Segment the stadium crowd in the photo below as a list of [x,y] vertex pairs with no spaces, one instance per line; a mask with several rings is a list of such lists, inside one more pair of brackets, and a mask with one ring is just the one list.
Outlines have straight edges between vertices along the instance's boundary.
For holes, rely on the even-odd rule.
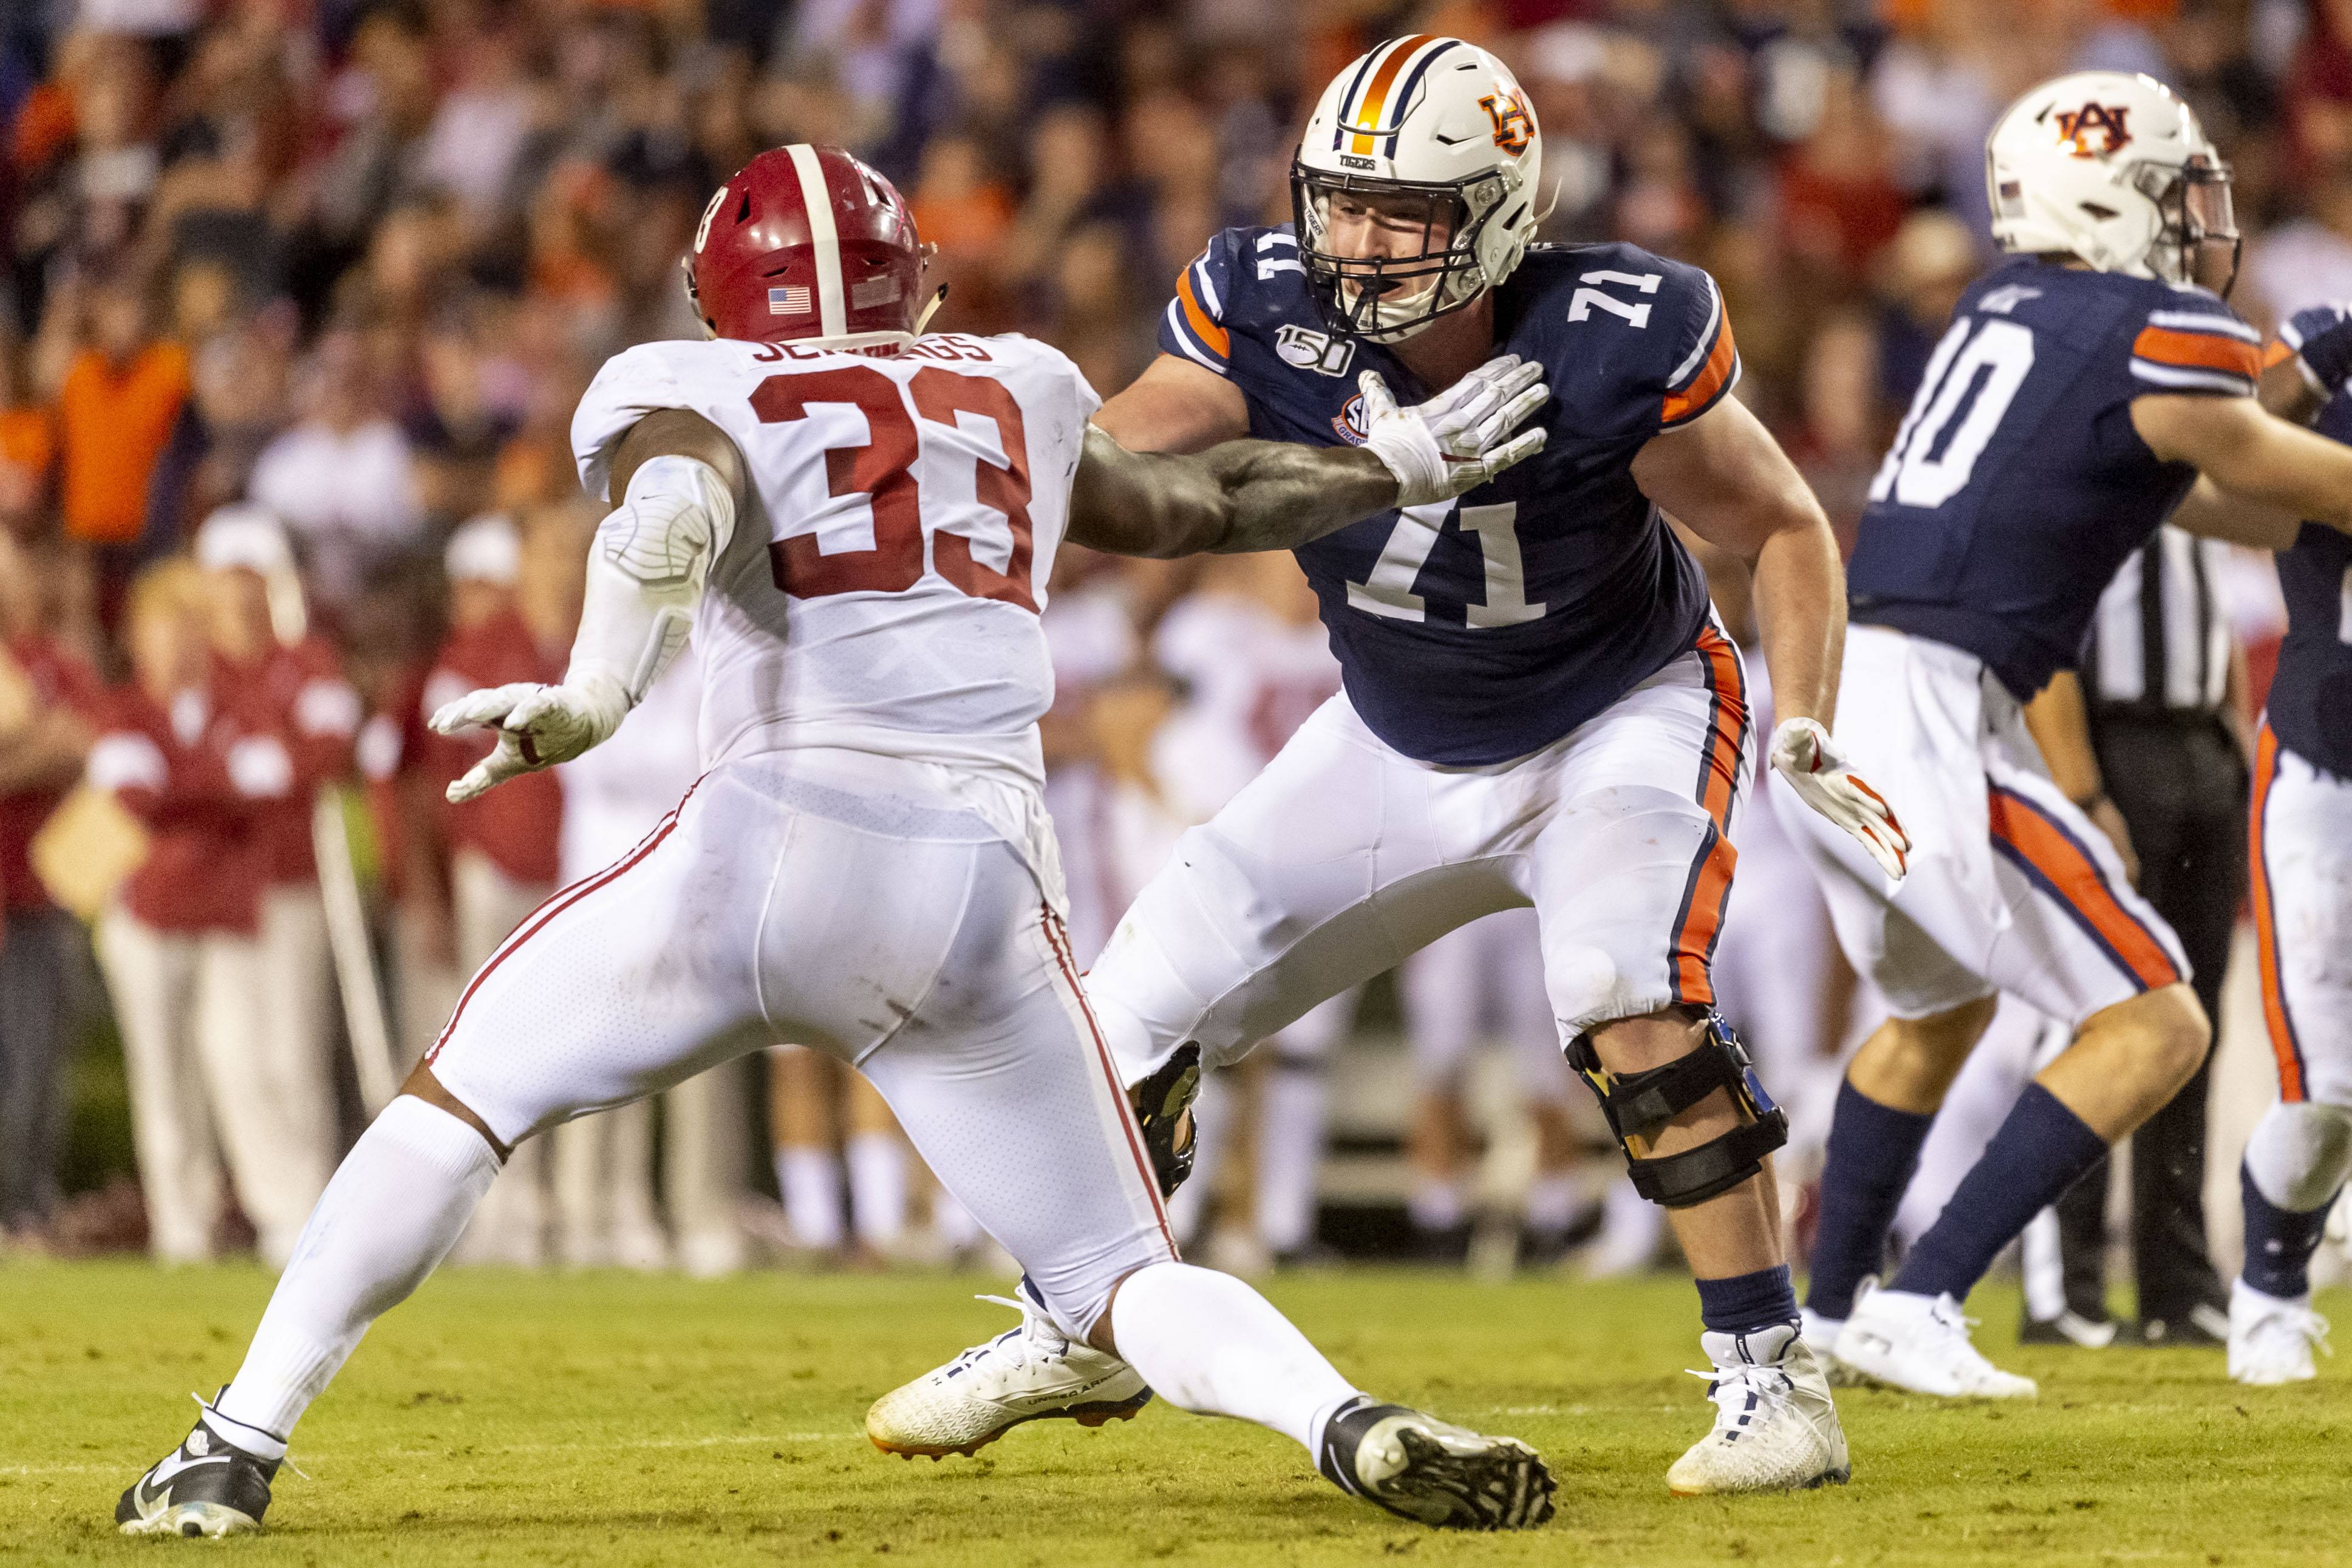
[[[622,854],[693,775],[691,669],[630,722],[637,742],[453,808],[440,793],[488,744],[430,732],[424,714],[471,686],[557,678],[578,616],[582,553],[602,501],[579,493],[567,424],[595,367],[630,343],[698,333],[677,268],[710,190],[761,148],[805,140],[846,143],[902,185],[951,293],[938,326],[1044,337],[1112,392],[1149,363],[1178,271],[1220,226],[1288,219],[1288,153],[1314,89],[1381,37],[1444,31],[1489,46],[1515,67],[1544,130],[1549,239],[1623,238],[1710,268],[1737,325],[1748,402],[1846,530],[1960,289],[1989,263],[1980,146],[1995,112],[2026,84],[2071,68],[2147,69],[2182,90],[2231,160],[2249,243],[2236,303],[2260,326],[2316,299],[2352,296],[2352,5],[2338,0],[20,0],[0,25],[0,1220],[13,1247],[70,1246],[58,1226],[66,1068],[93,931],[128,1068],[149,1247],[171,1260],[212,1254],[233,1194],[264,1258],[280,1260],[352,1131],[350,955],[330,940],[338,843],[356,852],[398,1068],[427,1047],[465,979],[551,889]],[[1302,580],[1284,557],[1171,570],[1066,552],[1047,618],[1062,694],[1045,732],[1081,948],[1090,950],[1181,828],[1208,816],[1338,682]],[[1554,1050],[1528,929],[1499,916],[1402,986],[1423,1084],[1411,1131],[1413,1225],[1439,1249],[1468,1246],[1465,1055],[1483,1030],[1532,1038],[1518,1079],[1536,1127],[1521,1217],[1538,1257],[1622,1221],[1612,1257],[1646,1259],[1657,1232],[1644,1205],[1594,1205],[1590,1116]],[[583,1123],[502,1175],[469,1255],[730,1268],[740,1263],[741,1084],[681,1089],[662,1115],[667,1232],[650,1196],[654,1124],[643,1110]],[[917,1175],[877,1100],[808,1052],[773,1060],[782,1241],[824,1253],[898,1247]],[[1342,997],[1287,1031],[1252,1085],[1260,1137],[1205,1101],[1207,1151],[1255,1144],[1255,1246],[1278,1257],[1311,1254],[1327,1060],[1354,1006]],[[1821,997],[1835,982],[1766,955],[1750,1028],[1802,1079],[1853,1033]],[[2229,575],[2237,629],[2254,653],[2279,631],[2274,586],[2252,569]],[[950,1251],[982,1244],[944,1199],[930,1216]]]

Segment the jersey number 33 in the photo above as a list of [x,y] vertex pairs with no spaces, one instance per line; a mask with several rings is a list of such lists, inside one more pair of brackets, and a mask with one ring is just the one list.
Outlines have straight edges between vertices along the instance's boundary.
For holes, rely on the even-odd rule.
[[773,582],[788,595],[803,599],[855,592],[898,593],[912,588],[924,576],[926,525],[916,466],[929,425],[957,428],[959,413],[979,416],[994,422],[1005,462],[1002,468],[984,458],[975,461],[975,499],[1003,515],[1011,531],[1013,551],[1003,573],[975,558],[970,538],[940,527],[931,530],[930,558],[938,575],[966,595],[1037,610],[1030,587],[1033,550],[1030,466],[1021,410],[1012,392],[999,381],[925,366],[906,385],[871,366],[852,365],[768,377],[751,394],[751,405],[762,424],[785,425],[807,420],[813,405],[848,405],[862,411],[868,427],[865,442],[828,447],[824,452],[829,493],[836,499],[864,494],[871,501],[872,548],[824,551],[814,532],[775,541],[770,546]]

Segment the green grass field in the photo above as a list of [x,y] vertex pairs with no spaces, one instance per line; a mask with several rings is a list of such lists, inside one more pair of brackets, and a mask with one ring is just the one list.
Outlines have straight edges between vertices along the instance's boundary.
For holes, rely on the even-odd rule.
[[861,1436],[864,1407],[880,1392],[1008,1321],[970,1294],[1002,1285],[968,1277],[760,1275],[707,1286],[672,1278],[451,1271],[381,1324],[299,1431],[263,1538],[226,1543],[124,1542],[110,1521],[118,1490],[183,1434],[194,1412],[186,1396],[231,1374],[269,1284],[250,1268],[159,1272],[137,1264],[0,1268],[0,1561],[35,1564],[231,1553],[254,1564],[736,1564],[782,1561],[1049,1565],[1160,1561],[1207,1563],[1472,1563],[1896,1564],[1964,1563],[2313,1563],[2352,1560],[2352,1381],[2328,1363],[2316,1384],[2256,1391],[2226,1383],[2219,1352],[2014,1350],[2012,1295],[1980,1295],[1987,1348],[2042,1382],[2038,1404],[1954,1405],[1871,1391],[1841,1395],[1856,1468],[1852,1486],[1796,1497],[1677,1502],[1664,1493],[1664,1468],[1705,1426],[1690,1287],[1674,1279],[1592,1287],[1379,1270],[1278,1279],[1268,1291],[1353,1376],[1374,1390],[1539,1446],[1561,1483],[1559,1517],[1546,1530],[1501,1538],[1438,1535],[1341,1498],[1283,1438],[1153,1405],[1138,1421],[1089,1434],[1059,1423],[1023,1427],[974,1460],[903,1461],[878,1455]]

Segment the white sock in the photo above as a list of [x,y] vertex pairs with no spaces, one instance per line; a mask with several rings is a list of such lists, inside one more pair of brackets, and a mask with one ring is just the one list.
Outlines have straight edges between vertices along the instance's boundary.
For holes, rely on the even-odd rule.
[[1408,1204],[1409,1216],[1415,1228],[1425,1231],[1446,1231],[1461,1223],[1465,1207],[1459,1182],[1452,1180],[1437,1180],[1424,1177],[1418,1180]]
[[907,1205],[906,1150],[895,1133],[867,1132],[850,1137],[845,1151],[855,1233],[859,1240],[872,1247],[886,1248],[897,1243],[904,1228]]
[[1306,1247],[1314,1237],[1317,1186],[1323,1147],[1328,1095],[1321,1063],[1298,1068],[1279,1060],[1266,1080],[1259,1138],[1258,1230],[1265,1247],[1279,1255]]
[[802,1245],[827,1250],[840,1246],[844,1238],[839,1163],[829,1149],[789,1146],[777,1149],[773,1159],[790,1228]]
[[499,1170],[499,1161],[481,1134],[457,1117],[415,1097],[398,1096],[364,1132],[328,1184],[302,1231],[237,1374],[217,1405],[226,1419],[283,1439],[351,1354],[373,1320],[409,1296],[456,1243]]
[[1528,1229],[1541,1234],[1557,1235],[1567,1231],[1576,1217],[1580,1206],[1578,1184],[1571,1174],[1539,1175],[1529,1184],[1523,1200],[1523,1215]]
[[1230,1275],[1174,1262],[1149,1266],[1124,1279],[1111,1305],[1113,1335],[1120,1354],[1157,1393],[1181,1409],[1246,1419],[1289,1436],[1314,1454],[1321,1423],[1337,1406],[1359,1394],[1281,1313],[1249,1286]]

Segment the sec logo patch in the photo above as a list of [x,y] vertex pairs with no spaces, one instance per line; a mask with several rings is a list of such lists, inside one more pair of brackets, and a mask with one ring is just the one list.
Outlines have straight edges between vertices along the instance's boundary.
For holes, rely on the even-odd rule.
[[1343,405],[1341,413],[1331,419],[1331,426],[1339,436],[1350,445],[1362,446],[1367,438],[1362,395],[1359,394],[1351,395]]

